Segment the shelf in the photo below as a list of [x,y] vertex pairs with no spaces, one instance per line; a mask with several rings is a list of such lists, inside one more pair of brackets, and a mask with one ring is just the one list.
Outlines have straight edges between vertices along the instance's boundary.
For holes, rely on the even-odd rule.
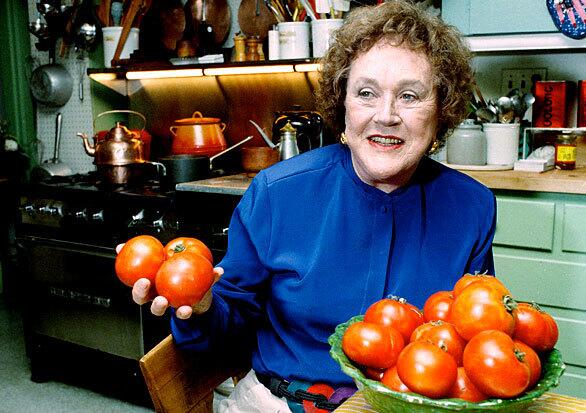
[[586,39],[578,40],[572,39],[560,33],[536,33],[534,34],[522,34],[467,36],[466,39],[472,51],[478,53],[491,52],[540,51],[586,49]]
[[156,64],[132,65],[125,67],[99,69],[99,68],[88,69],[86,74],[93,80],[123,95],[127,96],[140,87],[140,81],[148,79],[161,79],[186,78],[207,76],[212,77],[219,76],[250,75],[282,73],[301,73],[316,72],[320,66],[317,59],[297,59],[293,60],[260,61],[256,62],[238,62],[203,64],[184,65]]

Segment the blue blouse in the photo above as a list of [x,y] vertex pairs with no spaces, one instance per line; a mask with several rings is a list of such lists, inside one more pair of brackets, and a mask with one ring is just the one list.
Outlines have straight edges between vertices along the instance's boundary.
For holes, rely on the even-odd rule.
[[206,314],[182,321],[172,316],[172,332],[177,343],[182,347],[200,351],[217,346],[239,331],[255,329],[258,346],[253,353],[252,365],[255,371],[288,379],[344,385],[352,382],[329,355],[328,339],[337,325],[366,310],[372,303],[389,295],[396,295],[421,308],[428,296],[439,290],[451,290],[457,279],[465,273],[479,271],[495,274],[491,246],[495,228],[496,206],[493,192],[471,178],[427,158],[423,159],[409,184],[388,194],[362,182],[353,170],[349,148],[336,144],[299,155],[261,172],[256,176],[234,212],[230,224],[227,254],[219,264],[226,272],[213,288],[213,305]]

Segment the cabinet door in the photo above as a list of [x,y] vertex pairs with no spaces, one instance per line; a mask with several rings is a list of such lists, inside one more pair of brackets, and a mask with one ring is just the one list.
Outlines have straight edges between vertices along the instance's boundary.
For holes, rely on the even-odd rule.
[[513,198],[498,197],[497,202],[497,227],[495,235],[494,244],[498,245],[520,247],[549,251],[553,248],[555,208],[555,202],[526,200]]
[[444,20],[454,25],[465,34],[472,35],[488,35],[493,34],[558,32],[549,14],[545,1],[529,0],[517,0],[513,2],[509,0],[449,0],[442,3],[442,16]]

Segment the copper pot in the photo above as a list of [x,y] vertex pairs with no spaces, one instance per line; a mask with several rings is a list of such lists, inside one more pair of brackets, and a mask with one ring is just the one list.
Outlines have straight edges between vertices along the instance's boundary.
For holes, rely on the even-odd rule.
[[270,166],[279,161],[279,150],[265,146],[263,147],[247,147],[241,149],[241,164],[244,171],[249,172],[257,172]]
[[181,155],[183,154],[212,156],[226,149],[227,145],[223,134],[226,124],[222,123],[219,118],[211,118],[203,117],[201,113],[197,111],[193,113],[191,118],[187,118],[176,120],[170,130],[173,137],[171,148],[171,155]]

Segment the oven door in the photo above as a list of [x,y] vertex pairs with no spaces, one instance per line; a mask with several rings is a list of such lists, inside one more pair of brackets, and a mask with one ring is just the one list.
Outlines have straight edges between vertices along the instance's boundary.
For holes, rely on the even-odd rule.
[[26,262],[26,280],[24,286],[31,301],[26,303],[27,313],[25,317],[27,332],[33,337],[38,334],[69,342],[126,358],[139,359],[145,352],[144,310],[131,301],[131,291],[118,280],[114,268],[116,249],[52,239],[27,236],[19,239],[20,255]]

